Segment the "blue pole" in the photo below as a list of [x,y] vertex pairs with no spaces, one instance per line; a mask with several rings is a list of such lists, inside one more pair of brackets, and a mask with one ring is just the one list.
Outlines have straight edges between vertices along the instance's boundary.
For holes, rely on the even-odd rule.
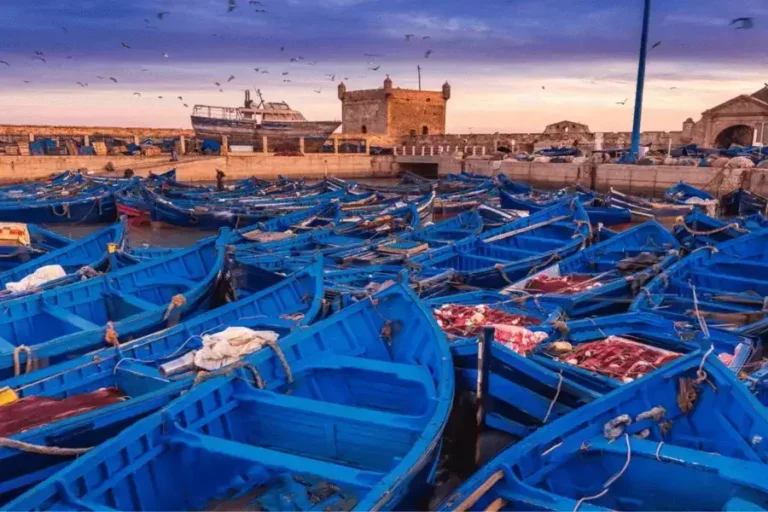
[[639,60],[633,123],[630,157],[636,161],[639,153],[642,106],[645,74],[647,54],[650,7],[651,0],[644,0],[644,7],[643,22]]

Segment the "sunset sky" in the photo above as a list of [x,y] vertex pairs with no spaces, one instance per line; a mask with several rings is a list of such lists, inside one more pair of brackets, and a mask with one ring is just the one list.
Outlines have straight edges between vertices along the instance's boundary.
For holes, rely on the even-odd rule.
[[[188,127],[193,104],[239,106],[245,88],[261,88],[267,100],[284,100],[313,120],[339,119],[342,111],[335,90],[342,79],[350,90],[380,87],[387,73],[401,87],[417,87],[416,66],[421,64],[424,88],[437,89],[447,79],[453,88],[448,113],[449,132],[535,132],[552,122],[567,119],[588,124],[593,131],[630,130],[643,0],[484,0],[480,2],[449,0],[259,0],[262,5],[236,0],[237,8],[228,13],[228,0],[35,0],[2,0],[4,27],[0,34],[0,64],[0,123]],[[753,93],[768,81],[768,0],[653,0],[650,42],[662,41],[649,55],[643,130],[677,130],[686,117],[699,118],[701,112],[736,95]],[[736,30],[728,25],[734,17],[754,17],[753,30]],[[46,62],[33,58],[41,51]],[[160,21],[156,13],[170,11]]]

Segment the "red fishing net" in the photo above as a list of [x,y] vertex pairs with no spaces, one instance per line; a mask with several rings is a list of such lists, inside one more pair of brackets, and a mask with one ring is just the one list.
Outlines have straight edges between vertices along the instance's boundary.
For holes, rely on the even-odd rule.
[[495,341],[502,343],[519,354],[526,354],[536,345],[546,338],[546,333],[532,332],[524,327],[538,325],[542,322],[534,317],[510,313],[484,305],[469,306],[454,304],[446,304],[432,312],[442,330],[447,334],[462,337],[471,337],[480,335],[484,326],[490,326],[495,328]]
[[594,276],[586,275],[574,274],[563,276],[548,276],[543,274],[530,279],[525,285],[525,290],[531,293],[538,294],[552,293],[569,294],[579,293],[589,289],[598,287],[602,284],[594,280]]
[[5,437],[56,421],[104,407],[121,401],[124,396],[118,388],[103,388],[93,392],[76,395],[62,399],[35,396],[27,397],[0,407],[0,437]]
[[629,382],[643,376],[681,356],[681,354],[650,346],[617,336],[610,336],[606,339],[578,345],[568,352],[559,356],[558,360],[593,371],[623,382]]

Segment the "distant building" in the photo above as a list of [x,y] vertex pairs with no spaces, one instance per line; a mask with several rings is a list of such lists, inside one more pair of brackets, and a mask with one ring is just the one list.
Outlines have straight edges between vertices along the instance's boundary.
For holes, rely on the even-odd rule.
[[344,82],[338,85],[338,96],[342,103],[342,132],[346,134],[377,134],[395,139],[403,136],[414,135],[440,135],[445,133],[447,104],[451,94],[450,85],[446,82],[440,91],[428,91],[394,88],[392,80],[388,76],[383,83],[383,88],[370,90],[347,91]]
[[750,95],[740,95],[703,112],[700,120],[695,123],[689,118],[683,124],[683,129],[678,142],[683,144],[694,143],[708,147],[728,148],[733,144],[747,146],[755,142],[762,142],[768,145],[768,136],[765,132],[768,125],[768,86]]
[[587,125],[566,120],[555,123],[546,126],[544,132],[546,134],[585,134],[590,133],[589,127]]

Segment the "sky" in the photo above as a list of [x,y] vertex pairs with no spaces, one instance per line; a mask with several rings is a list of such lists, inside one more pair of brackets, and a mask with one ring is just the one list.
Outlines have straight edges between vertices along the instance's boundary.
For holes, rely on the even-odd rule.
[[[34,0],[1,0],[4,25],[0,39],[0,69],[0,123],[167,127],[188,128],[193,105],[240,106],[245,88],[260,89],[268,101],[286,101],[312,121],[341,119],[341,107],[336,88],[342,80],[349,90],[378,88],[388,74],[397,87],[417,88],[417,66],[421,67],[423,88],[438,90],[446,79],[452,86],[447,130],[454,133],[539,132],[548,124],[565,119],[588,124],[593,131],[631,131],[643,0],[387,0]],[[662,42],[649,53],[642,125],[644,130],[679,130],[683,121],[735,96],[755,92],[768,80],[768,0],[652,0],[650,43]],[[738,30],[728,23],[739,17],[753,17],[753,30]],[[237,2],[230,13],[228,1]]]

